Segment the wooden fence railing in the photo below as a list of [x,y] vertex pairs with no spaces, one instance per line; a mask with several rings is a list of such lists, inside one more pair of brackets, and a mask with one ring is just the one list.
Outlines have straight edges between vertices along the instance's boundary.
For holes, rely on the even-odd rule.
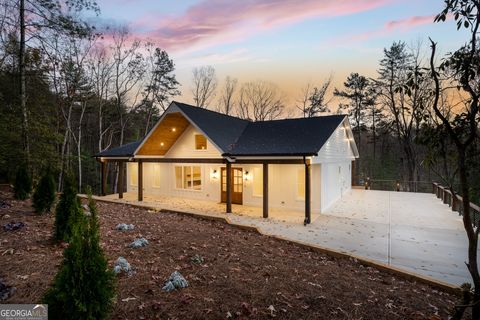
[[[452,209],[452,211],[457,211],[461,215],[463,215],[463,199],[459,194],[452,195],[452,192],[446,187],[434,182],[432,185],[432,190],[436,197],[442,200],[443,203],[449,205]],[[475,225],[479,226],[480,214],[480,206],[470,202],[471,215]]]

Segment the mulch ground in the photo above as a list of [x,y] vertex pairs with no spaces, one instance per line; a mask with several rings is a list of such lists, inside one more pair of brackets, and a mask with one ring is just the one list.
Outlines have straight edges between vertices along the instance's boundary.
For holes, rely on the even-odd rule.
[[[233,227],[223,223],[171,213],[157,213],[124,205],[99,203],[102,245],[112,267],[119,255],[125,257],[135,269],[134,275],[118,275],[116,303],[111,315],[111,319],[264,319],[269,318],[288,319],[445,319],[457,298],[450,294],[436,290],[426,285],[406,280],[371,267],[366,267],[353,260],[335,258],[286,242]],[[53,215],[35,216],[29,201],[15,201],[9,192],[0,191],[0,196],[10,207],[0,208],[0,224],[22,221],[26,226],[17,231],[0,231],[0,278],[8,285],[16,288],[15,294],[2,303],[34,303],[39,301],[52,280],[61,262],[63,246],[52,242]],[[168,293],[161,290],[166,279],[177,269],[189,282],[188,288]],[[136,237],[145,237],[151,243],[145,248],[131,249],[126,246]],[[115,226],[120,223],[131,223],[136,226],[134,231],[116,231]],[[190,259],[197,254],[204,258],[203,264],[194,264]]]

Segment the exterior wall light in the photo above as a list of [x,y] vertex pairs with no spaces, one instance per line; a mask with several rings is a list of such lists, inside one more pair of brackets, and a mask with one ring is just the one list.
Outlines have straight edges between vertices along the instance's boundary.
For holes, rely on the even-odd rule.
[[214,181],[217,180],[218,180],[219,176],[218,170],[216,169],[212,169],[210,175],[210,179]]
[[245,171],[244,175],[244,179],[245,181],[249,181],[250,179],[250,175],[249,171]]

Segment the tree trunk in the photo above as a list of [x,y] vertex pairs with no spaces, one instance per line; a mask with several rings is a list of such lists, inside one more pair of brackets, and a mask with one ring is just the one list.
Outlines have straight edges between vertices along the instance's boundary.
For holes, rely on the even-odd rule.
[[462,193],[463,218],[463,222],[468,238],[468,259],[467,266],[472,278],[474,286],[474,298],[473,302],[474,306],[472,312],[472,319],[480,319],[480,304],[476,304],[480,299],[480,275],[478,269],[477,257],[478,239],[478,228],[474,230],[474,222],[472,222],[471,217],[469,187],[468,175],[466,165],[466,152],[465,148],[458,148],[459,158],[458,157],[459,175]]
[[26,104],[26,83],[25,68],[26,70],[25,61],[25,49],[26,45],[25,34],[25,5],[24,0],[20,0],[19,12],[20,14],[20,39],[19,62],[20,84],[20,100],[22,116],[22,135],[23,149],[25,158],[25,162],[29,165],[30,159],[29,134],[28,136],[28,112]]

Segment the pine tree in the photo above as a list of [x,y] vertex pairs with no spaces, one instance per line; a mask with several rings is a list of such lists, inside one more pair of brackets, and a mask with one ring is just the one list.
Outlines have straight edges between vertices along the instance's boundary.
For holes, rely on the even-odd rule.
[[47,168],[44,175],[43,175],[38,184],[33,195],[33,206],[38,214],[39,213],[50,212],[52,206],[55,200],[56,196],[56,187],[53,175],[50,168]]
[[16,173],[16,176],[14,184],[14,195],[16,199],[23,200],[27,199],[32,189],[32,183],[31,178],[28,172],[26,165],[21,165],[18,169]]
[[54,239],[58,241],[69,241],[72,234],[74,224],[82,214],[80,204],[75,187],[75,183],[73,177],[70,175],[65,176],[64,189],[59,202],[56,208],[55,226],[54,233]]
[[64,252],[64,258],[59,272],[55,277],[53,285],[47,292],[43,301],[49,305],[49,313],[52,319],[76,319],[83,320],[106,319],[112,306],[115,293],[115,277],[113,272],[108,269],[107,261],[99,244],[100,236],[97,209],[89,191],[89,202],[90,216],[82,215],[72,228],[71,242]]

